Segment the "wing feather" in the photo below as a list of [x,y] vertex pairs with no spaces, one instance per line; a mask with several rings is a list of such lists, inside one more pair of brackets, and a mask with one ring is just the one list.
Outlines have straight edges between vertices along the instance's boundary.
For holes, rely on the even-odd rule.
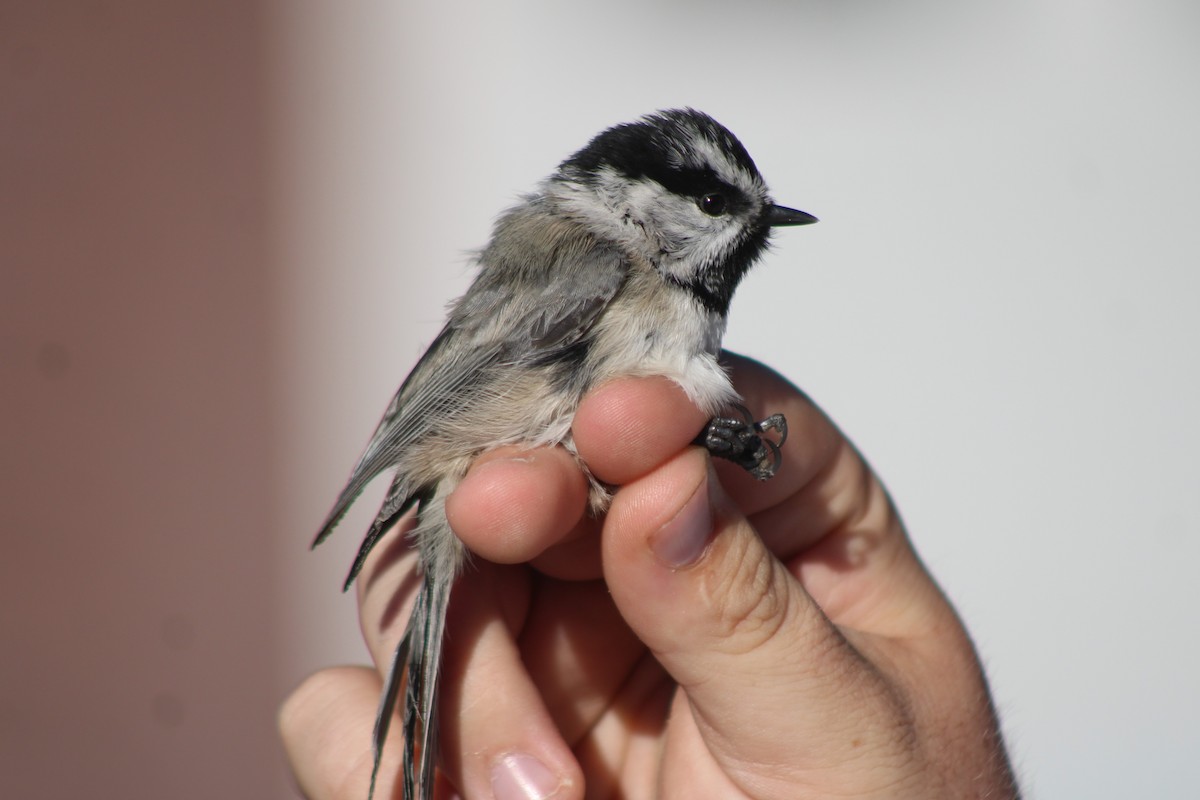
[[[397,465],[406,449],[419,445],[420,440],[494,389],[495,382],[509,369],[553,362],[556,356],[582,344],[598,318],[620,290],[629,271],[629,262],[613,246],[599,241],[534,203],[519,207],[500,220],[491,244],[480,255],[481,272],[470,288],[452,307],[448,322],[399,389],[315,539],[314,546],[327,537],[365,487],[382,472]],[[397,475],[385,504],[389,509],[408,508],[412,495],[427,491],[430,487],[414,485],[403,475]],[[356,560],[355,573],[379,533],[373,525],[371,541]]]

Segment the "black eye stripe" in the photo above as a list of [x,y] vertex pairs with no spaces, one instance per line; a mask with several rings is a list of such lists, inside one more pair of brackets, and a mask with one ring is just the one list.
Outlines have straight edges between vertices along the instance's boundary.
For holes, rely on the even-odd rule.
[[725,201],[725,211],[744,208],[752,205],[741,190],[724,182],[710,169],[675,168],[646,169],[637,175],[626,175],[632,179],[647,178],[655,181],[671,192],[680,196],[693,198],[698,202],[710,195],[721,195]]
[[[698,198],[715,191],[729,189],[711,169],[671,169],[659,164],[657,169],[652,168],[644,171],[642,175],[659,183],[672,192],[680,195]],[[630,175],[632,178],[643,177]]]

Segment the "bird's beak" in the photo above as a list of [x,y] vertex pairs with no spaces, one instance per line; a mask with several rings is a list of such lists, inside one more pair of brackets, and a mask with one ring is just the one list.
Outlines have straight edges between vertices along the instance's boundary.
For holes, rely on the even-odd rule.
[[818,218],[806,212],[777,205],[773,205],[768,209],[765,219],[766,225],[770,227],[805,225],[817,222]]

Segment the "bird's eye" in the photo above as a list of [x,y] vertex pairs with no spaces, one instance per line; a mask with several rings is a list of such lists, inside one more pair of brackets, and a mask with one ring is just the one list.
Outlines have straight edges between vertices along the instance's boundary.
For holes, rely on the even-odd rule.
[[700,209],[706,214],[713,217],[717,217],[721,216],[726,212],[727,206],[726,198],[722,194],[716,193],[705,194],[700,200],[699,205]]

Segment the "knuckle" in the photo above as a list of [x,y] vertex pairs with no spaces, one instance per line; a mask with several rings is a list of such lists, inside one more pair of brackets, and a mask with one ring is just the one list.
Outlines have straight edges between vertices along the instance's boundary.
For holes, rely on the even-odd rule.
[[782,565],[760,547],[754,547],[752,537],[731,537],[733,544],[725,555],[728,569],[719,570],[708,587],[708,595],[713,612],[712,635],[717,639],[722,650],[731,654],[740,654],[758,649],[779,635],[793,615],[793,604]]

